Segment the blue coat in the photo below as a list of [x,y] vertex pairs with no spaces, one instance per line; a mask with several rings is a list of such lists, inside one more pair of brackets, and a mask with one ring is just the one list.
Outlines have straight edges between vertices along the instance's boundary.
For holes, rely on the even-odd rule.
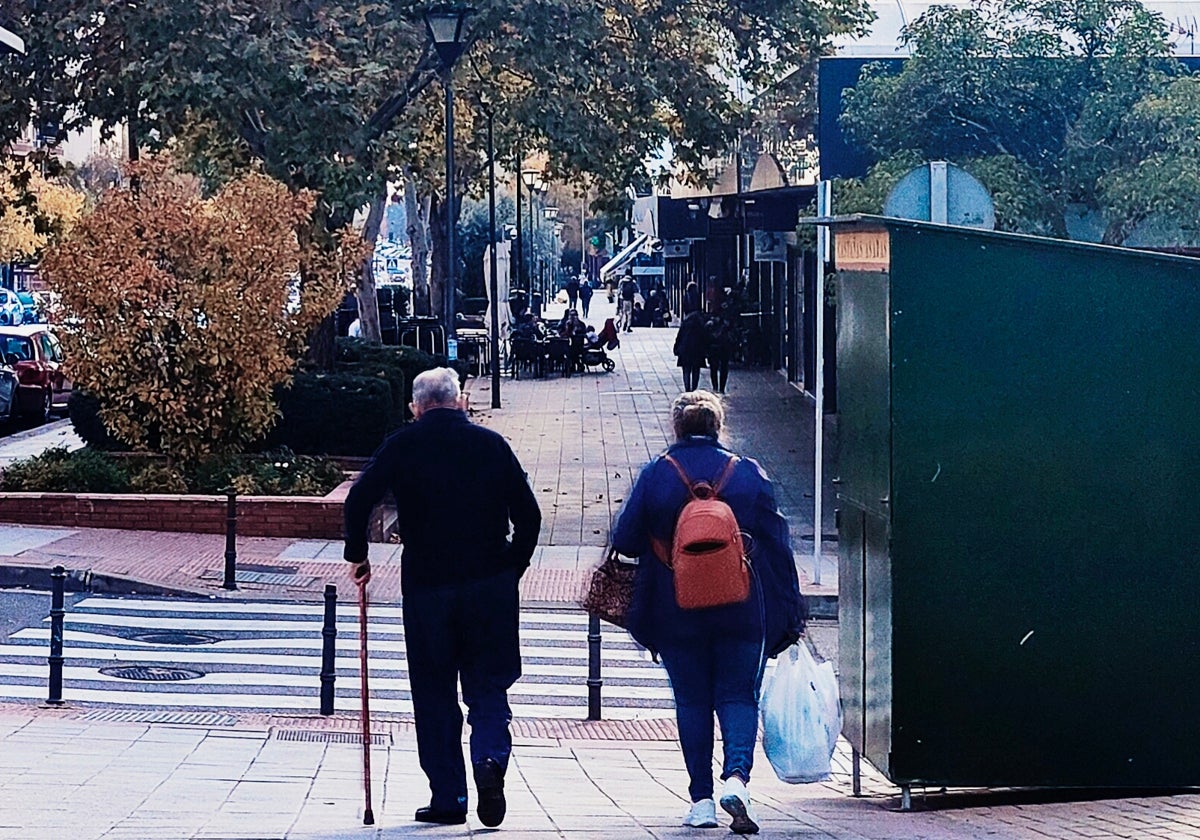
[[[652,537],[670,546],[676,516],[688,497],[687,490],[675,469],[659,455],[642,470],[618,518],[611,545],[622,555],[639,558],[629,618],[629,631],[638,642],[654,652],[660,649],[664,640],[685,642],[689,639],[708,635],[715,628],[735,638],[763,641],[767,655],[775,656],[793,642],[803,630],[808,611],[800,591],[787,522],[778,509],[771,482],[756,461],[742,457],[721,489],[720,497],[730,505],[747,540],[752,572],[751,596],[743,603],[696,610],[683,610],[675,603],[673,573],[653,554]],[[732,454],[711,437],[695,436],[676,443],[667,450],[693,481],[715,481]]]

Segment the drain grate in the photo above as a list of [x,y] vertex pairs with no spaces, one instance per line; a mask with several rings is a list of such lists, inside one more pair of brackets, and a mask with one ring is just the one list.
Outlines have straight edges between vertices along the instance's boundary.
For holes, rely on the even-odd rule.
[[[275,731],[272,736],[277,740],[290,741],[335,743],[348,744],[362,744],[362,733],[334,731],[285,729]],[[371,738],[372,745],[391,745],[391,736],[372,733]]]
[[220,640],[216,637],[203,634],[176,631],[160,631],[162,632],[141,633],[129,637],[134,640],[157,644],[170,645],[200,645],[211,644]]
[[94,710],[81,716],[81,720],[97,722],[159,723],[204,726],[235,726],[240,721],[236,716],[218,713],[123,710]]
[[[235,582],[240,583],[306,587],[311,585],[317,579],[311,575],[302,575],[295,572],[270,572],[244,571],[240,568],[235,571]],[[200,575],[201,580],[223,580],[223,573],[215,570],[207,570]]]
[[99,669],[101,674],[127,680],[155,682],[184,681],[201,678],[205,676],[204,672],[192,669],[155,666],[125,666],[121,667],[108,667]]

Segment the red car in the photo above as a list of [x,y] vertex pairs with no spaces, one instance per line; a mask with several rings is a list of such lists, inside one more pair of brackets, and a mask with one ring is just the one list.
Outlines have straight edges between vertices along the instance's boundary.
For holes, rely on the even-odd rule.
[[43,422],[47,421],[53,412],[65,412],[72,387],[62,370],[63,352],[59,340],[44,323],[14,326],[0,326],[0,350],[6,363],[13,368],[17,379],[17,390],[14,414]]

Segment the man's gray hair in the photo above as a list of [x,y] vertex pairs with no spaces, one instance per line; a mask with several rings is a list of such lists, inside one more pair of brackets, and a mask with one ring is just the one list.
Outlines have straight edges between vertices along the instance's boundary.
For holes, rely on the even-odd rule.
[[422,409],[438,407],[455,407],[461,393],[458,372],[445,366],[424,371],[413,379],[412,400],[415,406]]

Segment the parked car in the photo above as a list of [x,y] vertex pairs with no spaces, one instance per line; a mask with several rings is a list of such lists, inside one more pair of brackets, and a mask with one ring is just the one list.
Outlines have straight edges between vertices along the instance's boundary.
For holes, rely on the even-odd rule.
[[25,309],[17,293],[9,289],[0,287],[0,325],[21,325],[25,320]]
[[13,326],[0,326],[0,349],[3,359],[16,375],[16,415],[44,422],[55,412],[65,412],[73,385],[62,372],[64,357],[60,342],[44,323]]

